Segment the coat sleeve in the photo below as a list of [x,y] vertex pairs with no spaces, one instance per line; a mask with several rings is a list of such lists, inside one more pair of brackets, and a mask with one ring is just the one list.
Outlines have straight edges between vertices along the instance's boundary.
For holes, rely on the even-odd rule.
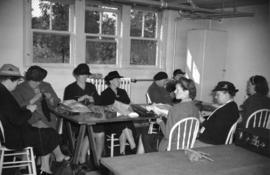
[[120,96],[118,100],[126,104],[130,104],[130,99],[126,91],[122,89],[118,90],[120,91],[120,95],[119,93]]
[[5,93],[6,94],[2,94],[1,101],[0,99],[1,112],[5,117],[6,115],[7,120],[14,125],[19,126],[24,125],[28,123],[28,121],[32,115],[31,111],[26,109],[27,108],[21,108],[15,99],[11,94]]

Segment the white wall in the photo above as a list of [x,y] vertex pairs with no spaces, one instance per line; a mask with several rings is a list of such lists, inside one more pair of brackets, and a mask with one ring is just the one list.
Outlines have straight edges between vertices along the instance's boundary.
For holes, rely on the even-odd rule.
[[23,1],[19,0],[0,0],[0,66],[4,63],[11,63],[17,65],[22,71],[23,65],[23,10],[22,5],[23,7]]
[[239,11],[251,11],[255,12],[255,16],[251,18],[225,19],[220,22],[213,22],[213,28],[217,28],[228,31],[228,44],[226,64],[226,68],[225,79],[233,82],[236,86],[240,90],[236,96],[236,101],[240,104],[242,103],[246,94],[246,83],[250,76],[255,75],[264,75],[269,82],[270,80],[270,36],[269,17],[268,6],[259,6],[255,8],[251,7],[239,9]]
[[[249,7],[241,10],[253,11],[257,12],[254,18],[240,18],[226,19],[221,22],[205,20],[191,20],[179,19],[176,11],[167,11],[165,20],[168,20],[163,27],[165,31],[168,31],[164,37],[165,43],[163,46],[166,47],[164,53],[161,53],[164,64],[164,66],[154,70],[122,68],[118,70],[123,76],[134,78],[152,78],[155,73],[160,70],[165,70],[170,76],[174,68],[185,68],[186,52],[187,31],[191,29],[220,29],[228,32],[228,57],[226,63],[226,71],[225,79],[233,82],[240,90],[235,100],[240,104],[243,100],[245,92],[245,86],[247,78],[254,74],[260,74],[265,75],[270,81],[270,67],[269,31],[270,27],[269,22],[269,11],[270,6],[259,6],[255,7]],[[23,0],[0,0],[0,65],[7,63],[11,63],[20,67],[22,72],[27,68],[23,66]],[[51,82],[60,97],[62,98],[64,87],[75,79],[71,75],[74,66],[64,68],[50,67],[45,67],[49,73],[46,80]],[[131,98],[134,102],[139,103],[145,102],[145,93],[150,82],[140,83],[132,83],[132,94]],[[97,68],[92,68],[91,72],[99,72],[105,74],[110,71],[109,69]]]

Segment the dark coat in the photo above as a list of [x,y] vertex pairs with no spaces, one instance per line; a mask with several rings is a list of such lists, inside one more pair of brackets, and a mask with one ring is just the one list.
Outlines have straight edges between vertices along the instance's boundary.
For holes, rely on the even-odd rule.
[[228,103],[214,112],[209,118],[210,119],[205,120],[202,125],[202,127],[206,128],[204,130],[199,137],[199,140],[206,143],[211,144],[219,145],[220,144],[225,144],[226,139],[229,131],[232,125],[237,121],[239,117],[239,113],[237,105],[234,101]]
[[33,127],[27,122],[33,113],[25,108],[21,108],[15,99],[9,91],[0,82],[0,119],[4,128],[5,141],[4,145],[9,148],[16,149],[20,149],[28,146],[32,146],[34,148],[34,152],[38,155],[45,155],[53,151],[59,143],[60,139],[59,136],[54,129],[50,128],[43,128],[41,129]]
[[117,89],[117,96],[109,86],[108,88],[104,90],[101,94],[101,105],[105,106],[108,105],[112,105],[115,101],[116,100],[126,104],[130,104],[130,98],[129,98],[127,93],[124,89],[118,88]]

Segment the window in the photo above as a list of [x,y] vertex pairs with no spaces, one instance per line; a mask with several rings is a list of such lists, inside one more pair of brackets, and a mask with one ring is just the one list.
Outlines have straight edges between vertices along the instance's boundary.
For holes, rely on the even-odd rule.
[[118,30],[118,13],[119,9],[116,7],[101,5],[86,4],[85,17],[85,24],[86,46],[86,63],[93,64],[117,64]]
[[33,63],[70,63],[70,43],[69,20],[69,4],[63,4],[57,1],[53,2],[41,0],[32,0],[31,5],[31,19],[32,43]]
[[157,14],[156,12],[131,9],[130,18],[130,39],[131,37],[130,43],[131,41],[130,50],[130,64],[133,65],[156,65],[157,51]]
[[149,66],[151,68],[158,68],[164,63],[159,60],[160,52],[158,49],[160,44],[159,35],[161,24],[159,21],[161,13],[154,10],[133,8],[131,5],[123,5],[91,0],[31,0],[24,1],[25,5],[25,39],[24,56],[26,65],[37,64],[41,64],[54,67],[60,66],[68,67],[83,62],[97,68],[106,67],[116,68]]

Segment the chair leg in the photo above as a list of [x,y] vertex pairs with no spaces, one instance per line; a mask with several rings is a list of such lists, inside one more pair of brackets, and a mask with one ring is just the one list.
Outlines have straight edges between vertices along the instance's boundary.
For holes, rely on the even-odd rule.
[[0,174],[2,174],[3,165],[4,155],[4,150],[0,150]]
[[110,157],[114,157],[114,136],[116,135],[112,134],[111,134],[110,147],[111,145],[110,152]]

